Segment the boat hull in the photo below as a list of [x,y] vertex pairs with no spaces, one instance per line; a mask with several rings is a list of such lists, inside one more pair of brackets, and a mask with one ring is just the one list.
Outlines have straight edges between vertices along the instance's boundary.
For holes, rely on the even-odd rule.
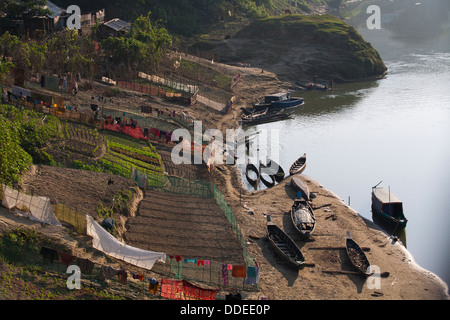
[[289,99],[281,101],[273,102],[272,103],[270,107],[272,109],[290,109],[299,107],[304,105],[304,101],[303,98],[289,98]]
[[292,164],[289,170],[290,175],[301,174],[306,168],[306,153],[305,153]]
[[296,198],[291,208],[291,220],[295,228],[298,232],[302,240],[307,240],[311,238],[316,226],[316,221],[313,209],[310,205],[306,200]]
[[291,185],[295,192],[300,192],[302,198],[303,197],[306,201],[310,201],[310,193],[309,188],[305,182],[298,176],[294,176],[291,180]]
[[349,232],[347,232],[346,241],[346,251],[350,261],[354,269],[361,273],[365,278],[371,275],[370,270],[370,263],[367,257],[364,252],[360,247],[351,237]]
[[273,177],[277,183],[281,182],[284,179],[285,175],[284,171],[281,166],[274,161],[270,159],[269,158],[266,165],[261,164],[261,167],[263,171],[264,169],[266,173]]
[[267,233],[268,239],[271,245],[274,249],[277,255],[281,257],[288,265],[296,269],[302,268],[305,264],[305,260],[303,255],[298,247],[292,239],[283,231],[277,226],[271,222],[267,222]]
[[407,224],[407,220],[403,212],[403,206],[401,201],[394,195],[384,188],[372,188],[372,206],[371,204],[372,214],[374,215],[388,227],[388,228],[393,230],[401,228],[405,228]]
[[[259,172],[255,165],[250,163],[246,165],[246,176],[247,180],[251,185],[255,187],[259,184],[260,176]],[[251,171],[255,172],[257,177],[258,178],[254,179],[250,177],[250,173]]]

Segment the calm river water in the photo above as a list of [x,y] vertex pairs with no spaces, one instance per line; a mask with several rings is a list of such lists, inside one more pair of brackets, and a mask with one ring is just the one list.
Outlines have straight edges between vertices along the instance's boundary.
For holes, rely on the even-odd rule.
[[388,41],[373,44],[382,56],[389,70],[385,79],[353,84],[335,85],[333,92],[309,92],[295,93],[304,97],[306,103],[303,109],[296,111],[291,119],[257,126],[252,130],[269,129],[280,129],[280,165],[287,171],[292,162],[306,151],[307,167],[304,173],[321,182],[326,188],[331,190],[347,203],[350,196],[350,206],[365,218],[372,220],[371,207],[371,187],[382,181],[381,186],[390,187],[392,193],[403,201],[405,214],[409,221],[406,230],[406,243],[416,262],[422,267],[435,273],[449,284],[450,280],[450,244],[449,239],[450,211],[450,53],[417,47],[403,47]]

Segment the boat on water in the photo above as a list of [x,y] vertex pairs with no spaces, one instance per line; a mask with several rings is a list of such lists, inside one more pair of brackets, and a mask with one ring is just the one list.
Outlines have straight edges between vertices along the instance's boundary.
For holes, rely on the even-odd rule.
[[309,188],[307,185],[300,176],[293,176],[291,179],[291,185],[294,190],[295,191],[300,193],[303,198],[307,201],[310,201],[310,193]]
[[243,110],[243,115],[247,117],[251,117],[265,114],[269,111],[269,107],[265,107],[267,108],[261,110],[249,109],[241,108],[242,112]]
[[259,184],[260,178],[260,173],[257,167],[253,164],[249,162],[246,167],[246,172],[245,174],[247,179],[250,184],[256,188]]
[[305,170],[306,166],[306,153],[305,153],[295,161],[291,166],[289,171],[291,176],[292,175],[293,175],[301,173]]
[[395,230],[401,228],[405,228],[407,224],[407,219],[404,214],[402,201],[399,199],[387,189],[383,187],[376,187],[380,184],[372,187],[372,214],[377,216],[381,220],[391,229]]
[[364,276],[367,277],[371,275],[370,270],[370,264],[368,259],[364,252],[361,248],[351,237],[350,232],[346,231],[346,251],[352,265],[352,266]]
[[314,230],[316,225],[316,221],[314,213],[312,208],[308,201],[303,198],[296,198],[291,208],[291,219],[295,227],[300,234],[301,238],[305,240],[310,238]]
[[295,243],[287,234],[271,221],[269,214],[267,217],[267,236],[270,243],[275,250],[278,255],[282,258],[291,266],[298,269],[305,266],[305,259],[300,249]]
[[285,173],[282,167],[277,163],[271,159],[267,158],[266,164],[261,164],[261,168],[263,168],[270,175],[274,178],[276,182],[280,182],[284,179],[285,175]]
[[282,92],[280,93],[276,93],[269,95],[265,96],[264,101],[254,105],[254,110],[263,110],[269,107],[271,109],[281,109],[296,108],[304,105],[304,99],[300,97],[291,97],[289,92]]
[[252,115],[244,115],[242,116],[240,121],[242,125],[258,124],[276,121],[285,119],[289,117],[291,113],[284,113],[285,109],[281,109],[273,111],[272,111],[255,115],[251,114]]
[[324,91],[331,90],[331,87],[328,86],[323,84],[313,83],[308,83],[305,87],[306,90],[315,90]]
[[259,175],[260,173],[260,179],[263,184],[268,188],[270,188],[274,186],[276,182],[274,175],[272,175],[270,170],[261,163],[260,164],[260,170]]

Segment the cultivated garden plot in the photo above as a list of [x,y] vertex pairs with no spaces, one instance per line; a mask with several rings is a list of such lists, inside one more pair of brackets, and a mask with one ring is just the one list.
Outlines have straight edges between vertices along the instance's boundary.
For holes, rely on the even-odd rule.
[[225,263],[243,263],[242,247],[228,220],[218,206],[214,198],[205,198],[155,191],[146,191],[146,197],[141,201],[139,209],[135,217],[129,218],[127,225],[126,240],[131,245],[157,251],[162,251],[172,255],[179,255],[183,258],[195,258],[219,261]]

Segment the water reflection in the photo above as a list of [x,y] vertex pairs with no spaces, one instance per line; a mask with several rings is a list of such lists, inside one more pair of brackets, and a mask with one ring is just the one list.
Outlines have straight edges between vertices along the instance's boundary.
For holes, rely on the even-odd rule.
[[377,215],[372,212],[372,221],[377,224],[380,228],[390,236],[394,242],[397,237],[405,247],[407,247],[406,236],[406,228],[398,227],[393,228],[387,224]]
[[305,100],[305,104],[303,108],[300,108],[293,113],[293,117],[297,115],[305,117],[315,117],[325,115],[331,115],[345,111],[355,106],[362,99],[371,93],[376,88],[380,85],[378,81],[368,81],[366,82],[334,85],[333,90],[325,91],[297,91],[292,93],[292,96],[297,97],[303,97]]

